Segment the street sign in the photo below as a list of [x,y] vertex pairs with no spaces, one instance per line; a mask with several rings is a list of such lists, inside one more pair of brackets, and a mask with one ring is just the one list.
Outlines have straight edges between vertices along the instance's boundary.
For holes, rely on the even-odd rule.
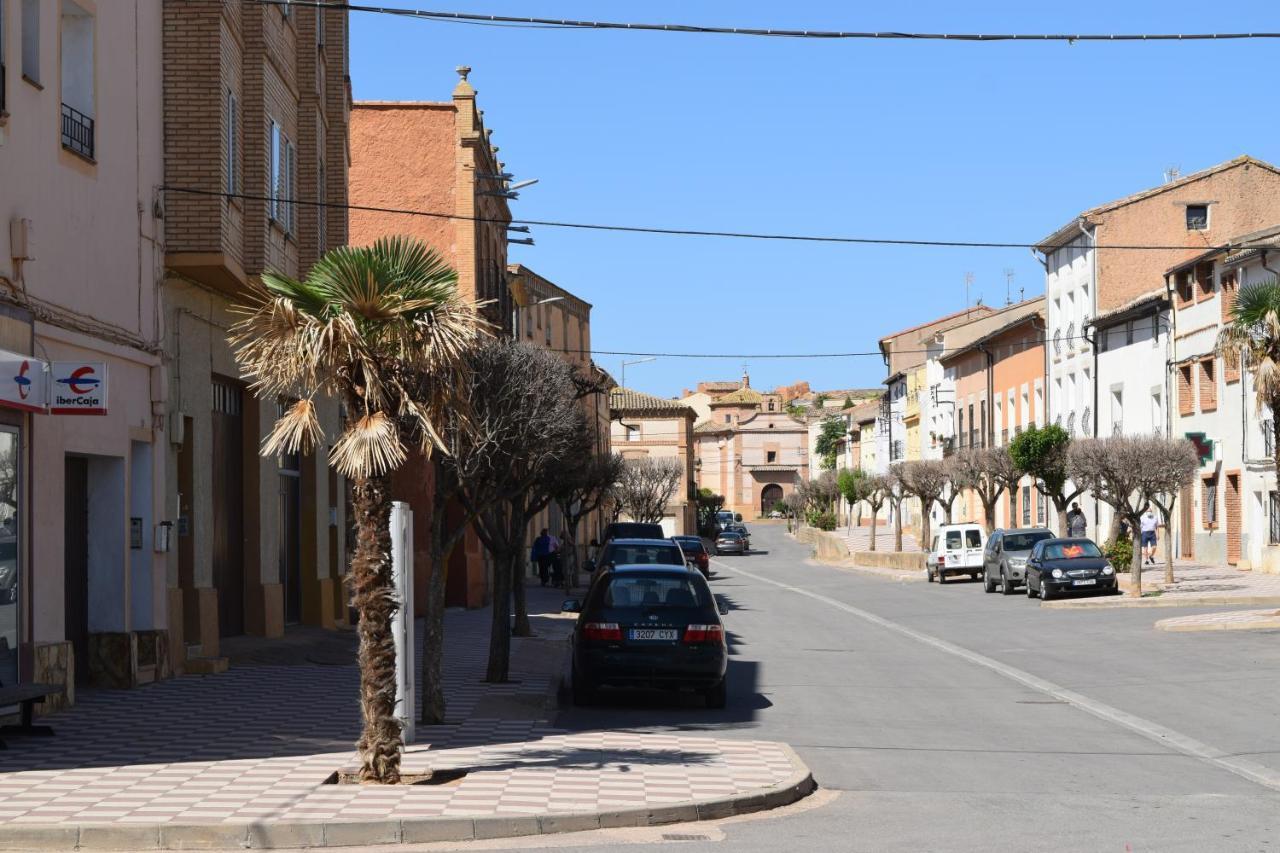
[[0,351],[0,405],[31,412],[42,413],[46,412],[47,390],[47,364],[41,360],[6,351]]
[[54,361],[51,366],[50,402],[49,411],[53,414],[92,415],[107,415],[108,395],[108,383],[107,364],[100,362],[64,362]]

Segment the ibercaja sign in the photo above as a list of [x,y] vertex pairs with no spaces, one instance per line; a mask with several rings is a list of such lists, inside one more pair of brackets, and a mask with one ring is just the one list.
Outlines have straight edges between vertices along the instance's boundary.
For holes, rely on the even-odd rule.
[[100,362],[62,362],[56,361],[51,363],[50,401],[49,410],[51,414],[66,414],[107,415],[108,397],[108,383],[107,364]]

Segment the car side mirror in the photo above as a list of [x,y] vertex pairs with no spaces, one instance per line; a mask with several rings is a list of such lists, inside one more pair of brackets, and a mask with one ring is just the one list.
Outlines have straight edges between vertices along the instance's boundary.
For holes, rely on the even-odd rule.
[[581,602],[575,599],[567,599],[562,602],[561,612],[568,613],[580,613],[582,609]]

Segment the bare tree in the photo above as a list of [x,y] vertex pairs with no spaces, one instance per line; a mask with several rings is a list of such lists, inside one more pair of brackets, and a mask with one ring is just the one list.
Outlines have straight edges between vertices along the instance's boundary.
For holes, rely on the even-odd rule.
[[1021,473],[1006,447],[968,449],[954,457],[956,477],[965,482],[976,492],[983,506],[985,528],[988,533],[994,529],[996,510],[1001,495],[1010,488],[1015,488]]
[[552,470],[549,480],[549,490],[564,519],[563,534],[570,551],[567,581],[570,588],[576,586],[579,572],[578,529],[582,520],[598,510],[607,502],[622,476],[623,460],[619,454],[601,454],[596,452],[593,437],[584,422],[575,438],[574,447],[558,467]]
[[1174,584],[1173,557],[1173,517],[1179,491],[1193,481],[1200,466],[1200,458],[1192,444],[1187,439],[1166,439],[1154,437],[1143,440],[1150,444],[1147,456],[1145,483],[1145,491],[1150,502],[1159,510],[1165,531],[1165,583]]
[[660,523],[665,515],[667,505],[678,489],[684,475],[683,465],[679,459],[668,457],[645,457],[625,460],[615,495],[622,508],[634,522]]
[[949,524],[953,522],[954,514],[954,502],[968,489],[974,486],[970,470],[959,465],[959,458],[954,456],[942,460],[949,478],[949,485],[939,497],[937,501],[944,511],[945,523]]
[[[1188,441],[1149,437],[1118,436],[1104,439],[1085,439],[1073,443],[1069,456],[1069,469],[1074,480],[1093,492],[1097,498],[1110,506],[1128,523],[1133,536],[1132,579],[1131,595],[1141,596],[1142,570],[1140,540],[1140,518],[1148,503],[1158,506],[1167,525],[1172,515],[1176,492],[1194,477],[1200,461]],[[1172,546],[1166,536],[1166,577],[1171,576]]]
[[871,511],[870,526],[869,550],[873,552],[877,550],[877,542],[878,514],[888,498],[888,485],[883,475],[873,474],[868,476],[865,488],[864,499]]
[[473,378],[467,388],[471,429],[467,453],[484,462],[462,484],[461,498],[475,518],[474,528],[494,561],[493,616],[486,681],[506,682],[509,669],[512,600],[514,596],[517,635],[527,635],[530,630],[524,602],[523,564],[528,523],[552,500],[547,484],[552,470],[568,456],[582,419],[567,363],[549,350],[517,342],[497,341],[476,351],[472,367]]
[[889,472],[884,475],[885,488],[887,497],[894,515],[895,552],[903,552],[902,504],[907,493],[899,471],[900,465],[889,468]]
[[900,464],[897,468],[904,492],[920,499],[921,507],[920,542],[925,545],[929,542],[931,509],[933,503],[939,501],[950,480],[948,468],[941,460],[910,460]]

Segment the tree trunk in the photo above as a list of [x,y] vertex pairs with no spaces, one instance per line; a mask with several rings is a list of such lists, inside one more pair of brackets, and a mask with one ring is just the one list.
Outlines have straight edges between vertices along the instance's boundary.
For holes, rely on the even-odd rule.
[[917,544],[924,545],[929,542],[929,538],[931,522],[930,513],[926,510],[922,510],[921,529],[921,534]]
[[442,539],[439,534],[444,525],[433,520],[430,553],[431,576],[428,582],[424,623],[423,654],[419,681],[422,698],[421,725],[439,725],[445,723],[445,700],[443,682],[444,606],[449,555],[444,550]]
[[902,505],[900,500],[894,507],[895,529],[894,528],[895,539],[895,552],[902,552],[903,548],[902,544],[903,538],[902,521],[901,517],[902,513]]
[[509,563],[501,560],[495,556],[493,602],[489,653],[485,681],[492,683],[502,683],[508,680],[509,671],[511,624],[511,575]]
[[870,530],[870,538],[869,551],[876,552],[876,543],[878,507],[872,507]]
[[1165,584],[1170,586],[1175,583],[1173,562],[1174,558],[1173,545],[1171,530],[1172,517],[1176,506],[1176,492],[1169,502],[1167,512],[1162,506],[1161,511],[1162,522],[1164,529],[1163,534],[1165,557]]
[[389,526],[391,503],[389,477],[379,476],[355,480],[351,500],[356,518],[356,541],[351,566],[352,601],[358,615],[360,694],[363,728],[357,746],[360,762],[359,778],[363,782],[394,784],[400,780],[401,726],[395,715],[396,691],[396,657],[392,618],[396,611],[391,566],[391,538]]
[[994,529],[996,510],[996,506],[999,499],[999,494],[994,498],[989,500],[984,497],[982,501],[983,505],[985,526],[985,532],[988,536]]
[[1058,527],[1056,532],[1059,537],[1066,537],[1068,534],[1067,519],[1066,517],[1068,509],[1066,502],[1060,502],[1054,498],[1055,509],[1056,509]]
[[522,547],[510,556],[510,574],[512,581],[513,598],[515,615],[512,635],[522,637],[529,637],[533,634],[528,614],[526,590],[527,581],[525,569],[524,551]]
[[1142,559],[1140,543],[1140,523],[1135,519],[1130,519],[1133,548],[1133,554],[1131,562],[1131,596],[1140,598],[1142,594]]

